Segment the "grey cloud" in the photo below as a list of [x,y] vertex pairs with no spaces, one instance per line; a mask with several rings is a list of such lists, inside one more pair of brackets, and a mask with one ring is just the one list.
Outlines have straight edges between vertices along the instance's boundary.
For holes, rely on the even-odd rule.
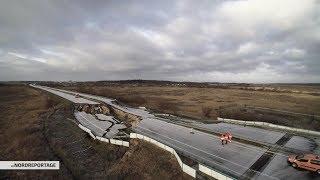
[[[202,81],[283,82],[320,82],[319,59],[320,38],[319,33],[320,28],[320,6],[317,1],[309,0],[302,2],[298,0],[284,0],[279,4],[277,0],[263,1],[154,1],[37,1],[2,1],[0,8],[0,80],[97,80],[120,79],[152,79]],[[18,54],[25,55],[24,59],[11,54]],[[273,7],[276,3],[279,9],[276,13]]]

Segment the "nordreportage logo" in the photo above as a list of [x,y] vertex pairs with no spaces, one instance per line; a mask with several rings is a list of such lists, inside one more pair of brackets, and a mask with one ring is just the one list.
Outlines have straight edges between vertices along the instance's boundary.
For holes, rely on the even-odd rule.
[[59,169],[59,161],[0,161],[0,169],[17,169],[21,170],[26,169],[34,169],[39,170],[43,169],[50,170],[55,170]]
[[11,166],[13,167],[56,167],[56,164],[54,163],[13,163],[15,164]]

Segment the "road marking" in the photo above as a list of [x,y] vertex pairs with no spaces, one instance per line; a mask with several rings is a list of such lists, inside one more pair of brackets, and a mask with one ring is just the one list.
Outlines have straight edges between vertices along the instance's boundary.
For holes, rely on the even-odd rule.
[[[234,142],[233,145],[238,147],[247,149],[252,151],[261,152],[261,149],[265,149],[265,153],[269,148],[261,147],[257,147],[253,145],[250,146],[252,147],[248,147],[251,145],[244,144],[246,143],[241,143],[236,141],[232,141]],[[173,124],[185,127],[187,127],[182,124],[178,123],[172,123],[165,120],[162,119],[164,118],[155,118],[158,120],[163,121],[167,123]],[[208,136],[211,136],[215,138],[220,136],[218,136],[208,133],[204,132],[200,130],[195,130],[195,131],[199,131],[197,132],[208,134]],[[286,158],[289,156],[278,152],[274,152],[274,154],[285,157]],[[209,131],[216,132],[209,129],[205,129],[203,130]],[[252,140],[250,141],[260,142],[262,142],[257,140]],[[240,136],[236,136],[241,138],[243,139],[247,139]],[[218,133],[222,133],[222,131],[217,131]],[[235,150],[231,150],[231,151],[236,152]],[[201,129],[203,127],[199,128]],[[280,136],[279,140],[281,138]]]
[[[236,165],[242,167],[242,165],[235,163],[226,159],[207,152],[197,148],[189,145],[185,143],[179,141],[171,138],[167,136],[162,135],[156,132],[143,128],[139,126],[137,127],[147,130],[151,132],[153,132],[163,137],[165,137],[172,140],[180,143],[195,149],[199,151],[203,152],[211,156],[214,156],[228,162]],[[102,129],[89,121],[84,117],[80,114],[78,114],[88,122],[97,128],[103,131]],[[274,177],[267,175],[266,176],[270,177],[274,179]],[[68,98],[61,96],[64,98],[68,99]],[[90,100],[84,99],[82,100],[86,100],[88,101]],[[263,173],[259,172],[257,173],[261,174]],[[188,152],[191,154],[194,154],[192,153]],[[196,155],[194,156],[198,156],[198,157],[200,156]],[[232,170],[230,171],[236,172]],[[203,159],[202,157],[199,158]],[[126,109],[125,109],[123,110],[128,110]],[[64,94],[66,94],[65,92]],[[229,169],[230,170],[229,168],[226,169]]]
[[[208,160],[204,158],[189,151],[187,151],[184,149],[173,144],[169,142],[165,142],[168,144],[172,144],[170,145],[176,148],[176,149],[180,149],[180,150],[188,152],[189,154],[193,154],[192,155],[197,157],[206,161],[208,161],[219,166],[229,170],[236,173],[236,174],[240,175],[242,174],[238,172],[227,167],[216,163],[216,162],[209,160]],[[146,133],[141,131],[140,131],[142,133]]]
[[[90,98],[103,101],[106,103],[122,110],[127,110],[128,112],[128,109],[120,107],[120,106],[110,103],[108,102],[110,101],[105,101],[105,97],[100,96],[96,96],[83,93],[79,93],[77,94],[79,94],[88,98]],[[242,147],[250,150],[253,150],[251,147],[248,147],[244,145],[246,144],[242,144],[238,142],[234,142],[239,145],[238,146],[238,147]],[[67,93],[76,94],[78,93],[76,92],[63,90],[62,90],[54,88],[51,89],[54,89],[59,92],[60,91]],[[287,155],[280,153],[276,152],[278,153],[274,153],[280,156],[287,157],[288,157]],[[261,141],[254,140],[254,141],[259,142]],[[257,149],[259,148],[255,147],[253,148]],[[114,131],[111,130],[111,127],[110,129],[113,133]],[[256,151],[258,152],[260,150],[255,150]],[[129,112],[127,113],[131,113],[133,112]],[[219,133],[221,133],[220,131]],[[241,138],[243,138],[242,136]]]
[[[131,113],[133,112],[128,112],[129,111],[127,108],[124,108],[120,106],[110,103],[109,99],[105,99],[105,97],[92,95],[87,94],[83,93],[78,93],[78,95],[79,94],[88,98],[96,99],[97,100],[102,101],[110,105],[116,107],[114,108],[119,108],[121,110],[126,111],[127,113]],[[248,147],[241,143],[234,141],[234,144],[238,144],[238,147],[247,148],[245,149],[253,150],[252,147]],[[51,88],[54,89],[57,91],[61,91],[66,93],[77,94],[76,92],[64,90],[57,89],[55,88]],[[284,157],[288,157],[288,156],[277,152],[278,153],[273,153]],[[253,148],[258,149],[253,151],[259,152],[258,148],[254,146],[253,147]],[[110,126],[110,131],[115,132],[111,130],[111,127]],[[261,141],[254,140],[254,141],[259,142]],[[240,137],[244,139],[246,138]],[[164,122],[166,122],[165,120]],[[169,123],[168,121],[167,123]],[[171,122],[170,124],[172,124]],[[180,124],[179,126],[181,126]],[[220,131],[219,133],[221,133]]]
[[138,127],[148,131],[150,131],[154,133],[159,135],[160,136],[164,137],[177,142],[182,144],[186,146],[188,146],[204,153],[209,155],[214,156],[221,159],[231,163],[238,166],[242,167],[244,166],[233,162],[221,157],[215,155],[200,149],[190,145],[182,142],[178,140],[173,139],[169,137],[158,133],[154,131],[152,131],[148,129],[144,128],[140,126],[138,126]]
[[[180,141],[176,140],[164,135],[162,135],[154,131],[147,129],[144,128],[140,126],[137,126],[137,127],[154,133],[159,135],[160,136],[170,139],[179,143],[190,147],[199,151],[204,152],[204,153],[209,155],[212,156],[219,158],[225,161],[240,167],[243,168],[244,168],[243,165],[241,165],[237,163],[231,161],[216,155],[212,154],[209,153],[193,146],[187,144]],[[254,171],[260,174],[260,175],[264,175],[273,179],[279,179],[274,177],[273,177],[258,171],[252,170],[253,171]],[[187,151],[187,152],[191,153],[188,151]],[[248,169],[250,168],[245,168]],[[237,174],[239,174],[238,172]]]
[[[225,161],[240,167],[244,168],[243,166],[237,163],[233,162],[221,157],[217,156],[213,154],[211,154],[198,148],[194,147],[182,142],[171,138],[167,136],[162,135],[156,132],[152,131],[153,132],[159,135],[160,136],[165,137],[172,140],[180,143],[195,149],[199,151],[209,155],[212,156],[219,158]],[[84,117],[80,114],[81,118],[82,117],[88,122],[99,129],[103,131],[103,130],[94,124],[90,122]],[[150,131],[150,130],[143,128],[139,126],[137,127],[144,129],[148,131]],[[257,172],[260,173],[261,175],[261,172]],[[93,96],[89,97],[92,98],[92,97]],[[241,146],[244,147],[246,146]],[[122,107],[121,109],[123,109]]]
[[[234,146],[235,146],[248,149],[249,150],[258,152],[260,152],[258,153],[263,152],[263,153],[268,150],[264,148],[260,148],[253,146],[250,147],[252,148],[247,147],[246,144],[243,144],[236,142],[236,144],[231,144]],[[197,130],[198,132],[202,134],[206,134],[208,138],[209,137],[212,137],[214,141],[215,140],[219,139],[218,142],[219,140],[220,142],[220,138],[217,138],[218,136],[208,133],[207,133],[200,131]],[[238,151],[230,149],[229,150],[234,152],[238,152]],[[178,126],[183,128],[185,126],[178,125]],[[257,150],[253,150],[255,149],[259,149],[259,151]],[[173,123],[168,123],[170,124],[171,124]],[[169,122],[165,122],[167,123]],[[265,151],[263,151],[264,149]],[[238,144],[240,145],[237,145]]]
[[[251,146],[253,147],[248,147],[248,145],[244,143],[236,142],[238,141],[233,141],[235,145],[236,146],[248,149],[252,151],[260,152],[259,151],[259,147],[257,147],[253,145]],[[248,139],[247,139],[244,137],[238,135],[235,137],[239,137],[246,140],[257,142],[264,143],[261,141],[256,140],[250,139],[252,140]],[[289,156],[278,152],[274,152],[274,154],[288,158],[287,157]],[[263,147],[260,147],[260,149],[266,149],[267,152],[269,148],[272,146],[270,145],[269,145],[270,147],[267,148]],[[220,131],[218,131],[218,133],[223,133]],[[280,140],[284,135],[279,138]],[[207,133],[211,135],[213,134]],[[273,146],[275,145],[277,144],[273,144]],[[209,131],[211,130],[209,129],[208,129]],[[206,128],[205,130],[207,130]]]
[[39,88],[46,91],[50,92],[56,95],[66,99],[72,102],[76,103],[80,103],[95,104],[99,104],[99,103],[82,98],[75,98],[74,95],[73,95],[66,93],[61,92],[55,89],[50,89],[46,87],[37,87]]

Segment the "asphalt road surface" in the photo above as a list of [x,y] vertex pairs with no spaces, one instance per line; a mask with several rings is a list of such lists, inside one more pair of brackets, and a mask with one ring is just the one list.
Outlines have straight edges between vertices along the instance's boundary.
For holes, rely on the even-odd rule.
[[146,135],[161,142],[170,146],[186,155],[198,160],[198,161],[237,177],[242,175],[266,150],[266,149],[256,147],[237,142],[233,142],[225,145],[222,145],[219,137],[206,133],[194,130],[191,134],[189,128],[169,123],[155,119],[143,119],[140,123],[134,130],[141,134]]
[[293,148],[303,151],[308,152],[309,150],[309,152],[316,148],[316,143],[313,141],[304,137],[297,136],[293,136],[285,145],[285,147]]
[[81,96],[92,99],[103,102],[107,104],[111,105],[119,109],[127,112],[132,114],[144,117],[155,117],[147,111],[142,109],[133,108],[120,106],[120,105],[113,103],[114,99],[112,99],[104,97],[98,96],[82,93],[76,93],[72,91],[57,89],[53,88],[51,89],[56,90],[67,93],[78,94]]
[[[272,176],[278,179],[289,180],[319,180],[320,176],[313,172],[308,172],[310,171],[300,169],[296,169],[291,166],[287,162],[287,157],[282,155],[276,155],[273,159],[267,166],[264,170],[263,174]],[[264,176],[258,176],[253,179],[263,180],[266,179]]]
[[114,137],[118,132],[119,134],[119,129],[123,129],[127,127],[126,126],[122,124],[115,124],[109,121],[104,120],[100,120],[94,116],[90,114],[88,114],[84,112],[76,112],[74,113],[77,120],[84,126],[91,130],[96,136],[110,138]]
[[34,86],[30,85],[33,87],[35,87],[49,92],[53,94],[57,95],[70,101],[74,103],[81,104],[100,104],[98,103],[97,102],[86,99],[80,97],[76,98],[75,95],[73,95],[65,93],[55,90],[52,89],[47,87],[41,86]]
[[233,135],[244,139],[254,140],[255,141],[268,143],[273,144],[277,142],[281,137],[285,135],[285,133],[274,131],[267,130],[248,126],[244,126],[232,124],[222,123],[219,123],[215,124],[200,124],[196,126],[198,126],[205,129],[212,130],[216,132],[222,133],[227,131],[232,132]]
[[95,116],[88,114],[84,112],[76,112],[74,113],[77,120],[84,126],[88,128],[92,131],[93,131],[95,135],[102,137],[107,131],[107,129],[111,127],[112,125],[112,123],[108,121],[100,121],[95,118]]
[[[311,180],[320,179],[320,176],[315,173],[300,169],[296,169],[291,166],[287,162],[287,156],[282,155],[278,153],[273,159],[267,166],[264,170],[262,174],[271,175],[279,179],[306,180]],[[298,149],[303,151],[307,151],[312,152],[316,145],[312,140],[303,137],[297,136],[293,136],[285,145],[285,147],[288,147]],[[256,178],[259,179],[263,179],[265,178],[259,177]]]
[[[222,146],[219,137],[206,133],[194,130],[190,134],[190,128],[188,128],[160,120],[145,110],[124,107],[114,104],[112,99],[103,97],[79,93],[83,97],[101,101],[133,114],[140,115],[143,119],[134,130],[138,133],[144,134],[165,144],[172,147],[183,154],[197,160],[202,163],[219,170],[232,176],[239,177],[246,172],[251,165],[255,163],[260,156],[266,152],[266,149],[234,141],[226,145]],[[287,164],[287,155],[276,152],[276,156],[266,165],[262,172],[256,173],[254,179],[319,179],[319,177],[307,171],[297,170]],[[223,131],[228,130],[232,131],[234,136],[247,137],[257,141],[264,141],[269,143],[273,143],[283,136],[283,133],[276,132],[262,129],[249,127],[228,125],[224,123],[220,123],[215,126],[209,125],[208,128]],[[313,151],[315,145],[306,138],[295,136],[284,146],[300,149]],[[79,94],[75,92],[42,87],[41,89],[48,91],[65,98],[69,97],[71,101],[74,99],[67,95],[68,93]],[[94,126],[91,130],[100,134],[103,132],[103,128],[100,129]],[[92,103],[95,101],[87,100]],[[93,123],[99,127],[100,125]]]

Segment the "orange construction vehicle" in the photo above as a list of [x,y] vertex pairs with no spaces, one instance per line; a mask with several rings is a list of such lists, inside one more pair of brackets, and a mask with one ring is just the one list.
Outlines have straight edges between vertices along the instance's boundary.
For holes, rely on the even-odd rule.
[[227,132],[222,134],[220,140],[221,138],[221,141],[222,145],[227,144],[229,143],[227,142],[231,143],[232,135],[230,132]]

